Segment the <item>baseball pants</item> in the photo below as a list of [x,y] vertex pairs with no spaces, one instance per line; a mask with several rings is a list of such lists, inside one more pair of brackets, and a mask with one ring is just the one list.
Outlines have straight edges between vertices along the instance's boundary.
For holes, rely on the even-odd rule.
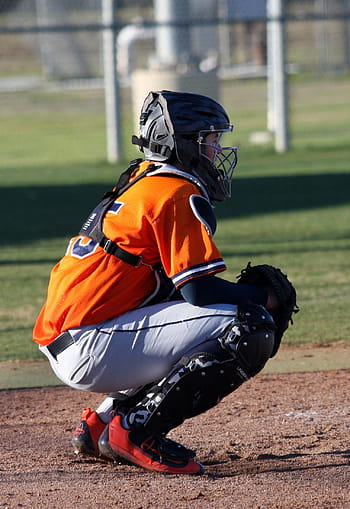
[[55,375],[67,385],[80,390],[102,393],[112,393],[128,389],[134,389],[162,378],[168,374],[175,363],[189,350],[208,340],[220,336],[236,315],[237,306],[228,304],[219,304],[197,307],[183,301],[173,301],[136,309],[116,318],[98,324],[73,328],[68,331],[72,338],[72,344],[54,357],[45,345],[38,348],[47,356]]

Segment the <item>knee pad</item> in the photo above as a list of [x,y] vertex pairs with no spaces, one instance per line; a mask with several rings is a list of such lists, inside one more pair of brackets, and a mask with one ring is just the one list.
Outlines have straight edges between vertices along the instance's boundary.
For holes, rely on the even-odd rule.
[[237,314],[237,318],[229,326],[219,340],[222,346],[237,360],[238,368],[243,376],[248,379],[254,376],[263,369],[267,361],[271,356],[274,345],[274,332],[276,328],[272,317],[265,308],[259,305],[251,304],[244,306],[238,307]]
[[169,375],[150,388],[144,398],[132,408],[128,410],[125,416],[130,427],[142,426],[152,433],[164,434],[179,425],[186,419],[197,415],[213,407],[223,398],[235,390],[243,383],[261,370],[270,356],[273,348],[274,338],[274,323],[270,315],[263,307],[253,305],[238,309],[237,316],[221,336],[198,345],[198,352],[192,350],[175,365]]

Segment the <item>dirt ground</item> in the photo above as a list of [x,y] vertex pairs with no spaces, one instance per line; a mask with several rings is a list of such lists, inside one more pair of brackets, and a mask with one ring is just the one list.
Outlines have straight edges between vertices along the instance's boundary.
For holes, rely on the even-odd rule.
[[248,382],[210,411],[186,422],[171,433],[171,437],[196,450],[198,459],[204,464],[206,470],[203,476],[178,476],[153,473],[128,464],[115,464],[92,458],[78,458],[73,455],[70,444],[71,433],[84,406],[97,407],[102,396],[79,392],[66,387],[57,387],[0,391],[1,458],[0,467],[0,508],[69,509],[73,508],[178,509],[292,509],[310,508],[323,509],[350,508],[349,482],[350,478],[350,369],[324,372],[285,374],[262,374]]

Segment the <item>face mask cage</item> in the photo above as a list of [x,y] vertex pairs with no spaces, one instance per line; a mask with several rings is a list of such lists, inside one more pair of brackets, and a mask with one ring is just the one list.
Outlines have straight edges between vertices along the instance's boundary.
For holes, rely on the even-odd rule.
[[[238,148],[231,146],[221,146],[220,143],[223,134],[227,132],[232,132],[234,126],[230,124],[230,127],[226,129],[217,129],[213,128],[209,130],[203,130],[199,132],[198,143],[200,156],[204,157],[211,162],[217,183],[221,190],[225,198],[231,197],[231,184],[238,157]],[[207,142],[209,135],[215,135],[212,140],[211,144]]]

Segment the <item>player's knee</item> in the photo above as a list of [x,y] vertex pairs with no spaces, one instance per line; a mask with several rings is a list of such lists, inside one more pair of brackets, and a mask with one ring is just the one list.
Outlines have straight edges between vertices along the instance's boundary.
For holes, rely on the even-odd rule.
[[237,316],[219,339],[221,344],[233,357],[237,361],[237,365],[236,369],[247,379],[252,377],[262,370],[273,351],[275,325],[273,319],[266,309],[259,305],[251,304],[243,307],[238,307]]

